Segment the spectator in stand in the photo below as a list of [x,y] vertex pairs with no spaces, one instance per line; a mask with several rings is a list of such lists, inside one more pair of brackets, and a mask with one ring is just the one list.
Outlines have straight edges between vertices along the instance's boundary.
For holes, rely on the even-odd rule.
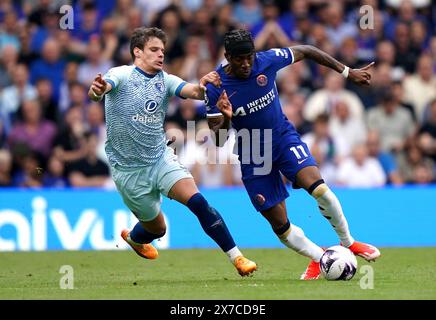
[[376,65],[378,65],[382,63],[386,63],[390,65],[390,66],[394,66],[395,64],[396,49],[392,42],[388,40],[384,40],[380,42],[379,41],[376,47]]
[[15,69],[16,69],[18,61],[18,52],[16,48],[12,45],[5,45],[0,52],[0,88],[3,88],[12,85],[13,83],[12,77]]
[[384,185],[386,181],[386,176],[379,162],[374,158],[369,156],[367,148],[363,143],[354,147],[352,154],[352,157],[347,158],[343,162],[339,164],[337,172],[337,179],[336,183],[339,185],[351,187],[369,188],[380,187]]
[[74,187],[102,187],[106,185],[108,179],[110,179],[108,166],[97,157],[97,135],[88,132],[85,137],[86,144],[85,151],[85,157],[71,164],[68,174],[69,183]]
[[18,20],[17,15],[12,9],[4,15],[0,30],[0,51],[2,51],[4,47],[10,45],[14,46],[17,51],[20,49],[20,44],[18,36]]
[[12,179],[11,175],[12,167],[12,157],[10,153],[7,149],[0,149],[0,187],[7,187],[12,185]]
[[344,140],[341,136],[333,138],[330,134],[329,129],[329,116],[325,114],[320,114],[315,120],[313,124],[313,131],[306,134],[302,136],[302,139],[307,145],[310,150],[315,147],[319,147],[319,152],[321,152],[324,159],[333,163],[339,163],[346,155],[346,144]]
[[60,15],[59,14],[59,10],[56,8],[48,8],[47,12],[42,16],[42,25],[33,27],[37,30],[34,31],[30,41],[30,47],[31,51],[40,54],[43,49],[44,43],[50,38],[55,38],[57,33],[60,31],[59,24]]
[[[395,6],[397,13],[395,16],[391,17],[390,21],[386,24],[385,29],[386,36],[392,40],[395,36],[395,29],[398,24],[402,23],[407,25],[411,25],[415,21],[422,21],[425,19],[423,16],[419,15],[413,2],[417,2],[416,0],[410,1],[412,0],[389,0],[386,2],[397,2]],[[426,2],[428,0],[419,0],[422,2]]]
[[201,8],[195,12],[191,24],[189,24],[187,28],[187,32],[191,35],[195,35],[200,37],[201,41],[201,59],[208,59],[215,58],[218,54],[219,49],[215,41],[215,37],[213,29],[213,13],[209,11],[205,8]]
[[404,23],[397,23],[395,30],[395,36],[393,40],[396,50],[395,64],[401,66],[405,72],[409,73],[413,73],[419,56],[418,52],[412,50],[412,44],[411,40],[410,29],[408,25]]
[[350,37],[346,37],[348,38],[344,38],[339,48],[337,56],[342,63],[350,67],[351,68],[356,68],[360,67],[360,65],[364,63],[364,61],[360,61],[358,55],[358,48],[357,43],[355,39]]
[[321,146],[317,144],[314,144],[310,150],[312,155],[315,159],[318,165],[318,167],[323,178],[323,179],[327,184],[332,185],[336,185],[337,173],[337,167],[333,161],[326,159],[327,155],[321,150]]
[[432,182],[434,175],[434,163],[431,159],[424,156],[423,152],[416,143],[410,143],[400,155],[398,159],[399,168],[400,172],[406,183],[413,183],[417,182],[416,177],[422,184],[422,173],[426,172],[429,178],[429,179],[423,181]]
[[4,125],[4,120],[1,113],[0,114],[0,149],[6,147],[6,142],[7,138],[6,131]]
[[73,83],[78,83],[78,69],[79,65],[75,62],[69,62],[66,66],[64,73],[64,79],[60,87],[59,113],[63,115],[70,106],[72,105],[71,100],[71,94],[70,89]]
[[97,74],[103,70],[107,70],[111,68],[113,64],[111,58],[115,51],[116,47],[112,45],[113,46],[106,45],[105,49],[104,51],[100,43],[100,38],[96,35],[91,37],[90,37],[87,48],[86,60],[80,64],[78,71],[78,79],[84,86],[89,87],[93,81],[96,73]]
[[237,27],[244,27],[247,29],[249,29],[261,21],[262,17],[262,8],[260,4],[259,0],[242,0],[235,5],[233,15],[234,13],[234,20],[241,24]]
[[[218,48],[222,48],[224,45],[224,35],[228,32],[237,28],[237,24],[233,17],[233,6],[229,3],[227,4],[223,4],[218,10],[218,12],[215,17],[215,40]],[[217,59],[224,57],[223,50],[221,52],[217,52]]]
[[182,16],[180,10],[175,6],[170,6],[161,12],[157,17],[156,22],[156,26],[162,29],[166,33],[167,37],[165,60],[170,63],[175,59],[180,59],[184,58],[184,51],[185,43],[187,35],[184,29],[183,24]]
[[42,174],[43,170],[41,166],[41,162],[37,154],[33,152],[28,152],[30,153],[25,154],[18,163],[19,164],[19,168],[15,173],[13,177],[13,185],[17,187],[28,187],[35,188],[42,187]]
[[435,182],[435,172],[428,166],[424,164],[420,164],[416,165],[413,171],[413,177],[412,184],[427,185]]
[[341,139],[344,141],[344,155],[350,155],[352,150],[355,146],[359,144],[363,144],[366,140],[366,128],[364,120],[362,118],[354,117],[351,114],[348,105],[342,101],[338,101],[334,106],[332,115],[329,120],[329,131],[331,136],[333,140],[337,141]]
[[346,38],[354,38],[358,35],[358,31],[356,25],[352,23],[345,22],[343,17],[344,13],[343,6],[340,2],[329,2],[327,10],[327,22],[327,34],[331,43],[338,49]]
[[60,91],[60,86],[63,80],[63,76],[65,64],[65,62],[60,56],[60,47],[58,42],[53,38],[48,38],[44,43],[42,51],[42,58],[37,60],[33,62],[30,68],[31,81],[34,85],[38,79],[43,78],[47,78],[51,81],[53,89],[53,97],[56,102],[58,102]]
[[367,117],[367,126],[369,130],[377,130],[380,134],[381,148],[383,151],[396,153],[402,151],[407,141],[411,139],[415,133],[416,127],[411,116],[410,112],[398,103],[393,95],[391,87],[387,87],[383,92],[383,95],[381,96],[379,105],[369,110]]
[[414,122],[417,123],[417,117],[415,113],[415,110],[412,105],[406,102],[405,103],[403,83],[400,79],[399,81],[393,81],[391,86],[392,90],[393,98],[394,96],[395,101],[409,111],[411,115]]
[[53,152],[55,156],[68,165],[70,163],[79,160],[85,156],[85,143],[84,139],[85,129],[82,109],[76,106],[68,109],[65,115],[65,124],[55,139]]
[[88,131],[96,135],[97,139],[97,154],[98,158],[108,164],[107,156],[105,150],[105,143],[107,138],[106,131],[106,126],[104,116],[104,111],[103,107],[101,103],[95,102],[91,102],[86,109],[86,117],[88,125]]
[[23,121],[13,126],[8,139],[8,143],[12,148],[14,144],[21,143],[26,143],[32,151],[39,154],[47,159],[51,152],[53,145],[54,139],[57,133],[57,129],[54,123],[43,118],[41,106],[38,100],[25,100],[22,105],[22,113]]
[[74,38],[84,43],[87,43],[92,35],[98,34],[100,28],[99,23],[99,12],[95,4],[91,1],[82,1],[83,5],[82,6],[78,3],[79,6],[74,10],[75,14],[73,34]]
[[42,183],[44,187],[59,188],[63,188],[68,186],[68,180],[64,177],[65,168],[64,164],[61,160],[54,156],[52,156],[48,161],[47,169],[43,176]]
[[410,28],[411,36],[411,45],[412,51],[416,52],[420,54],[427,48],[429,44],[429,40],[427,28],[426,24],[422,21],[415,21],[411,24]]
[[84,113],[86,103],[88,99],[87,96],[86,88],[85,87],[82,83],[78,82],[72,82],[70,85],[69,89],[70,99],[70,108],[73,107],[79,107]]
[[263,15],[263,19],[258,23],[254,25],[251,31],[254,39],[255,46],[258,51],[268,50],[269,48],[282,47],[286,47],[290,45],[290,38],[286,33],[281,27],[278,21],[279,13],[278,7],[274,3],[273,1],[268,1],[264,3],[262,10]]
[[430,103],[429,108],[428,116],[425,118],[424,123],[421,127],[419,131],[418,140],[419,147],[424,151],[425,155],[432,158],[436,163],[436,99]]
[[[103,52],[105,52],[105,59],[107,60],[118,61],[121,47],[121,37],[117,34],[116,29],[116,23],[113,18],[108,18],[102,21],[100,36],[100,43],[102,47]],[[129,13],[139,11],[136,8],[132,8]],[[129,19],[135,20],[135,16],[131,15],[130,14]],[[137,23],[136,20],[131,23]],[[141,24],[142,20],[138,23]],[[141,16],[141,13],[138,14]]]
[[42,26],[44,17],[49,13],[50,9],[50,3],[53,1],[47,0],[38,0],[36,4],[32,7],[31,11],[28,17],[28,20],[29,24],[38,26]]
[[24,100],[32,100],[37,98],[37,91],[35,87],[28,82],[29,77],[28,72],[26,65],[22,64],[18,64],[15,69],[13,75],[13,85],[5,88],[1,94],[0,105],[0,112],[3,116],[5,129],[7,133],[9,132],[11,127],[17,119],[17,112],[20,106]]
[[[278,22],[281,28],[291,40],[298,41],[302,40],[303,34],[299,32],[304,31],[300,28],[302,27],[301,22],[306,23],[310,19],[311,19],[309,7],[309,2],[305,0],[294,0],[289,2],[288,10],[283,13],[280,17]],[[276,3],[279,4],[279,2]]]
[[196,71],[199,66],[201,60],[209,59],[209,54],[204,52],[204,46],[202,49],[202,40],[200,36],[191,35],[187,37],[185,47],[185,54],[183,57],[173,64],[175,69],[180,76],[188,81],[196,78]]
[[380,143],[380,137],[377,131],[373,130],[368,132],[366,144],[368,149],[369,156],[377,159],[382,167],[387,179],[387,184],[398,185],[402,185],[404,182],[402,177],[399,172],[397,163],[395,157],[391,153],[387,152],[381,150]]
[[350,112],[353,117],[362,118],[363,116],[364,106],[356,94],[348,90],[344,89],[344,78],[336,72],[332,71],[328,73],[328,74],[325,80],[325,87],[312,93],[309,97],[303,112],[305,119],[309,121],[313,121],[319,115],[324,113],[331,114],[333,108],[337,101],[343,101],[349,106]]
[[403,83],[405,95],[405,101],[411,104],[414,108],[419,122],[422,123],[425,109],[431,100],[436,99],[436,76],[433,72],[433,63],[432,58],[426,54],[420,57],[418,61],[416,73],[406,78]]
[[134,1],[132,0],[117,0],[116,2],[116,6],[111,15],[111,19],[115,21],[117,33],[121,33],[125,31],[129,23],[129,12],[134,6]]
[[293,124],[297,131],[300,135],[304,135],[312,130],[312,124],[303,118],[303,110],[305,103],[306,99],[304,94],[297,92],[295,93],[289,93],[287,97],[283,101],[283,111],[288,120]]
[[55,123],[58,121],[58,106],[53,99],[52,89],[52,85],[49,79],[41,78],[36,82],[37,97],[42,109],[42,117]]

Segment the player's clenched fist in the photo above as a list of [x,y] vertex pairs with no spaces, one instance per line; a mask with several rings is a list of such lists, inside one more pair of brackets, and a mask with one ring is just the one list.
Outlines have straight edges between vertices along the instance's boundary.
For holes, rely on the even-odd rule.
[[231,119],[233,114],[232,105],[226,92],[226,90],[223,90],[223,91],[219,97],[219,98],[216,105],[217,105],[217,107],[220,111],[227,119]]
[[363,85],[370,85],[371,75],[369,71],[369,69],[374,65],[374,61],[368,65],[362,68],[358,69],[350,69],[349,78],[352,81],[358,84]]
[[206,89],[206,84],[209,83],[210,83],[219,88],[221,85],[221,81],[220,77],[216,71],[212,71],[201,78],[199,82],[201,88],[204,90]]

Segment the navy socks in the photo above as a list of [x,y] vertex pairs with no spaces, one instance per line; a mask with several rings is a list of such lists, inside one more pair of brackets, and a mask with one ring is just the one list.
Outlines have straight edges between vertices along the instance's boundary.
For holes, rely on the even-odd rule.
[[188,200],[187,206],[197,217],[203,229],[220,247],[225,253],[236,246],[234,241],[224,221],[218,211],[211,207],[201,193],[196,193]]

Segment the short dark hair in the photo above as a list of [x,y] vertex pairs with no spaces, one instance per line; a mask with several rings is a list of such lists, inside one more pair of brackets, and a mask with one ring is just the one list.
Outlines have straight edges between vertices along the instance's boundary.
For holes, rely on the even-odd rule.
[[154,37],[160,39],[163,43],[165,45],[167,41],[167,38],[165,32],[158,28],[154,27],[148,28],[144,27],[140,27],[135,29],[132,34],[130,42],[130,52],[133,60],[135,59],[134,50],[135,46],[143,51],[145,43],[149,41],[150,39]]
[[238,29],[227,32],[224,37],[224,45],[226,53],[231,55],[246,54],[254,52],[254,42],[251,34],[249,31],[242,29]]

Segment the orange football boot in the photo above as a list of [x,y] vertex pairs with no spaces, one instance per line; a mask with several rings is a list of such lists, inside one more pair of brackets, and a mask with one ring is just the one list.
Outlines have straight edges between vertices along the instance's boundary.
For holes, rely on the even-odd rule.
[[128,230],[124,229],[121,233],[121,237],[127,242],[138,255],[146,259],[156,259],[158,256],[158,251],[150,244],[142,244],[136,243],[132,240],[130,239],[129,234],[130,233]]
[[300,280],[315,280],[319,279],[320,275],[320,263],[312,260],[309,264],[304,273],[300,276]]
[[256,263],[242,256],[238,256],[233,262],[238,272],[241,276],[247,276],[257,270],[257,266]]
[[375,247],[369,244],[364,243],[355,241],[352,245],[347,248],[354,253],[354,254],[363,258],[369,262],[372,261],[376,261],[374,260],[381,256],[381,254],[379,250]]

